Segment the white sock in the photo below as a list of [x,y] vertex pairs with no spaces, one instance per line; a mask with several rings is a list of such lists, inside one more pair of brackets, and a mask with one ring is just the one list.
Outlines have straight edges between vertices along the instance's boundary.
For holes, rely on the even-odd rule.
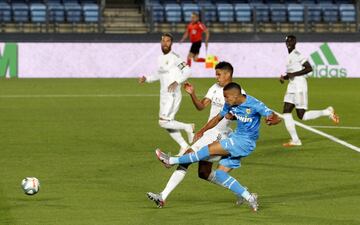
[[299,141],[299,140],[296,130],[294,121],[291,113],[284,113],[283,115],[286,128],[290,135],[293,141]]
[[180,130],[184,130],[188,132],[192,131],[192,125],[190,124],[185,123],[174,120],[169,121],[165,120],[159,120],[159,122],[160,126],[167,129]]
[[170,157],[169,159],[169,163],[170,165],[179,164],[179,157]]
[[251,195],[249,191],[245,190],[241,195],[245,200],[249,201],[251,197]]
[[315,119],[322,116],[328,116],[330,115],[330,111],[326,109],[324,110],[314,110],[305,112],[304,116],[303,116],[302,120],[307,121],[305,120],[310,120]]
[[168,130],[170,136],[179,144],[181,148],[187,148],[189,146],[187,142],[186,142],[182,136],[180,131],[176,130]]
[[181,182],[184,178],[186,174],[186,171],[182,170],[175,170],[169,180],[165,188],[161,193],[161,195],[164,201],[165,201],[168,196]]

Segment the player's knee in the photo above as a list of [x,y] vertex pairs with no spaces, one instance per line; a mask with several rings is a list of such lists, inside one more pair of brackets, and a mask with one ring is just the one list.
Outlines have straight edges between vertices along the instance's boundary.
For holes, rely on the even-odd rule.
[[304,118],[305,110],[297,110],[297,115],[299,119],[304,120]]
[[283,109],[283,113],[291,113],[294,107],[294,105],[286,102],[285,101]]
[[299,114],[297,115],[299,119],[304,120],[304,114]]
[[166,128],[169,121],[165,120],[159,120],[158,122],[160,127],[165,128]]
[[159,126],[165,129],[170,133],[178,132],[176,131],[178,130],[172,129],[171,130],[171,126],[169,124],[170,121],[164,120],[159,120]]

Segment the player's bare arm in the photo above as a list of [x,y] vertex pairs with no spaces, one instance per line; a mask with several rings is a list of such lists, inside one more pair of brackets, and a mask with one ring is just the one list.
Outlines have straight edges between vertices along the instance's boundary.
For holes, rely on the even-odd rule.
[[302,76],[307,74],[313,71],[313,70],[309,62],[307,61],[303,64],[304,68],[300,71],[299,71],[292,73],[287,73],[285,77],[284,77],[286,80],[297,76]]
[[[206,123],[195,135],[194,137],[194,141],[192,142],[195,142],[202,137],[205,132],[210,129],[211,129],[217,125],[223,118],[224,117],[219,114],[217,115]],[[228,115],[225,116],[225,118],[232,117],[232,116],[230,113],[228,117]]]
[[188,36],[189,32],[188,34],[188,29],[186,29],[185,33],[184,33],[182,38],[181,38],[180,42],[184,42]]
[[208,48],[208,42],[210,37],[210,33],[208,29],[206,29],[204,30],[205,34],[205,46],[207,50]]
[[292,73],[287,73],[285,76],[281,75],[280,78],[280,83],[284,83],[284,81],[297,76],[302,76],[307,74],[313,71],[312,67],[308,61],[306,61],[303,65],[304,68],[300,71]]
[[185,82],[184,85],[184,89],[191,97],[193,103],[196,108],[196,109],[200,111],[204,109],[209,105],[210,105],[211,101],[210,99],[206,98],[201,99],[201,100],[197,98],[196,93],[195,95],[195,90],[194,86],[190,83],[189,82]]
[[288,78],[286,79],[292,78],[296,76],[302,76],[307,74],[313,71],[313,70],[309,62],[307,61],[303,64],[304,68],[300,71],[292,73],[287,73],[287,76],[286,74],[285,79]]
[[177,81],[175,81],[169,85],[168,88],[168,92],[174,92],[178,86],[179,84],[178,85]]

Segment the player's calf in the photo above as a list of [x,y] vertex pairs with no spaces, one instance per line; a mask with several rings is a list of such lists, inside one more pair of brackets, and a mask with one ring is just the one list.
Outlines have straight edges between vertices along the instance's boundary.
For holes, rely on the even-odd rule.
[[203,179],[208,181],[211,173],[212,173],[212,163],[210,162],[204,161],[200,161],[199,163],[198,174],[199,178]]

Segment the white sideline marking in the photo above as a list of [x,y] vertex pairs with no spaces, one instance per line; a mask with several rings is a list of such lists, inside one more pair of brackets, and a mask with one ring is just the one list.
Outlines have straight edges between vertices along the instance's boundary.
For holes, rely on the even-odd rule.
[[360,127],[356,127],[340,126],[310,126],[314,128],[318,128],[333,129],[345,129],[356,130],[360,130]]
[[108,97],[157,97],[161,95],[157,94],[110,94],[49,94],[41,95],[43,94],[30,94],[28,95],[0,95],[0,98],[79,98],[83,97],[87,98]]
[[[296,125],[312,132],[318,134],[331,140],[332,141],[333,141],[349,148],[358,152],[360,152],[360,148],[344,141],[333,136],[323,132],[311,127],[299,122],[295,120],[294,121]],[[283,118],[283,115],[279,113],[274,111],[280,118]]]

